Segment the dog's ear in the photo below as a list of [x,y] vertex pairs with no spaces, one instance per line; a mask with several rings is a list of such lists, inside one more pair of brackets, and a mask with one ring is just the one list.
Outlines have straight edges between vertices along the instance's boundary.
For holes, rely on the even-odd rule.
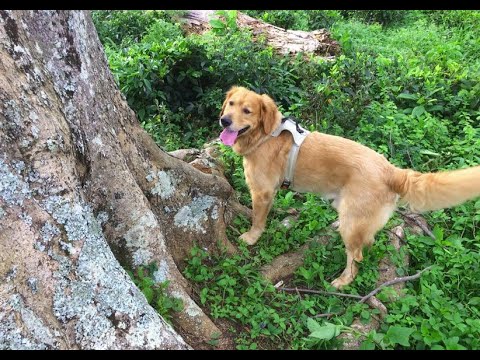
[[261,114],[263,129],[266,135],[270,135],[273,131],[275,126],[275,122],[278,110],[276,104],[268,95],[264,94],[261,97]]
[[229,99],[233,94],[239,90],[240,90],[240,87],[236,86],[232,86],[228,92],[226,93],[226,97],[223,103],[222,108],[220,113],[220,117],[222,116],[225,108]]

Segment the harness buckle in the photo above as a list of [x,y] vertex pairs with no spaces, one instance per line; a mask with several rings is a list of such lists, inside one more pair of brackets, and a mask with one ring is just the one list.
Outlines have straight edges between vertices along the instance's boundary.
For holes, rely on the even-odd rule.
[[291,182],[287,180],[284,180],[281,185],[280,188],[284,190],[288,189],[290,186]]

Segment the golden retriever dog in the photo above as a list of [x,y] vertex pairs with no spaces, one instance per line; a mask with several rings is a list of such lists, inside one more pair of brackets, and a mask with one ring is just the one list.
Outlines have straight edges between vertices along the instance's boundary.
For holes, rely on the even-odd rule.
[[[310,132],[300,146],[293,179],[293,190],[300,192],[313,192],[333,201],[332,204],[339,214],[339,231],[346,247],[347,263],[343,273],[331,283],[336,289],[351,284],[358,271],[357,263],[363,260],[362,248],[373,244],[375,235],[387,222],[396,208],[398,200],[409,204],[412,210],[419,212],[455,206],[480,195],[480,166],[465,169],[435,173],[423,173],[395,167],[382,155],[369,148],[351,140],[318,132]],[[282,116],[273,100],[266,94],[261,95],[242,87],[233,86],[227,93],[220,116],[220,124],[224,129],[220,137],[224,144],[232,146],[234,151],[243,156],[244,173],[251,195],[253,207],[252,227],[239,238],[250,245],[255,244],[265,229],[266,220],[276,193],[283,181],[288,156],[293,143],[293,135],[285,130],[277,138],[270,135],[281,124]]]

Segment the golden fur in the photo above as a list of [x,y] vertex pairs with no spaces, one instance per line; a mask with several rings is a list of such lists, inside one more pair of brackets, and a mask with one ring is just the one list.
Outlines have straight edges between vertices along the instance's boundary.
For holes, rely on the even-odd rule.
[[[454,171],[424,174],[411,170],[400,169],[389,163],[386,158],[367,147],[347,139],[317,132],[313,132],[307,136],[300,149],[294,175],[294,190],[301,192],[315,192],[330,200],[339,214],[339,231],[346,246],[347,264],[341,276],[333,281],[332,285],[339,288],[352,282],[358,271],[356,263],[362,261],[362,248],[373,243],[375,234],[384,226],[394,211],[398,200],[408,203],[414,211],[425,211],[454,206],[480,195],[480,166]],[[233,87],[227,94],[222,108],[221,117],[228,117],[232,123],[228,128],[233,131],[246,130],[236,138],[232,149],[242,156],[246,181],[251,193],[253,208],[252,228],[239,237],[248,244],[254,245],[264,230],[267,217],[275,194],[282,182],[289,151],[293,141],[291,134],[285,131],[279,137],[270,137],[271,132],[279,126],[282,116],[273,100],[268,95],[260,95],[242,87]]]

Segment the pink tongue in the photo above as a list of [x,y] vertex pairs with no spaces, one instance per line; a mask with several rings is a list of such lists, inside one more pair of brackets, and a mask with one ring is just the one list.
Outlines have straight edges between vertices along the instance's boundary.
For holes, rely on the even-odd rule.
[[224,129],[220,135],[220,138],[222,142],[226,145],[231,146],[233,145],[238,135],[238,131],[230,131],[226,129]]

